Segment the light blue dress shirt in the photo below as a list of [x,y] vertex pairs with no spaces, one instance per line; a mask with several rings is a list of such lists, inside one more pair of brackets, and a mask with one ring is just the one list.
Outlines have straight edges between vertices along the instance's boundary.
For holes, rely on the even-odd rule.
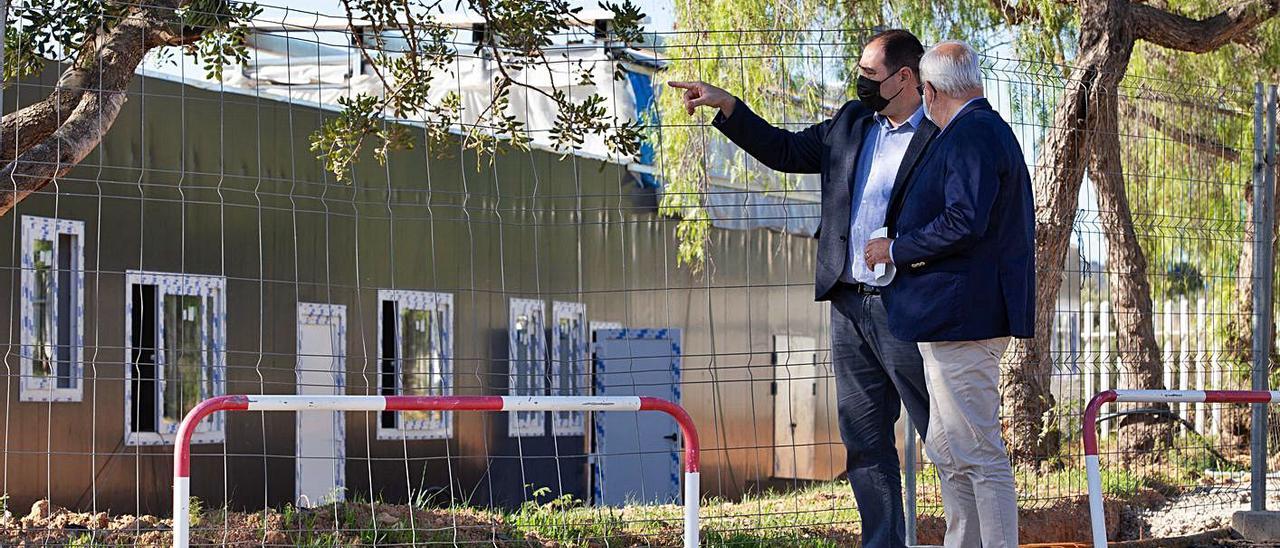
[[884,226],[887,210],[898,171],[910,142],[924,117],[924,111],[922,106],[914,112],[906,122],[895,128],[887,117],[877,113],[873,115],[875,121],[864,138],[851,193],[851,226],[846,264],[840,280],[850,283],[872,283],[876,276],[865,264],[864,251],[872,233]]

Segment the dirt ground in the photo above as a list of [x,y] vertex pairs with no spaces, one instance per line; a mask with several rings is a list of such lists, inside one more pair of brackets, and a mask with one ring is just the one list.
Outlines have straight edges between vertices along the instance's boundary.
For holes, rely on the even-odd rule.
[[[536,533],[517,533],[501,516],[463,509],[412,510],[402,505],[351,504],[308,511],[245,513],[202,512],[193,526],[192,545],[286,546],[312,544],[355,546],[377,543],[434,543],[481,544],[493,546],[560,546],[557,542],[539,538]],[[26,516],[0,519],[0,545],[95,544],[161,546],[169,544],[172,521],[151,516],[115,516],[72,512],[40,500]],[[1060,501],[1052,506],[1023,512],[1021,522],[1025,542],[1075,540],[1088,526],[1087,506],[1083,499]],[[616,530],[609,533],[609,545],[678,545],[678,523],[666,534],[620,539]],[[812,536],[842,545],[856,542],[856,523],[828,531],[811,530]],[[921,543],[940,544],[945,525],[940,517],[924,517],[919,527]],[[1115,530],[1121,521],[1121,504],[1112,504],[1108,511],[1109,528]]]
[[[465,509],[413,510],[404,505],[354,503],[314,510],[291,511],[286,514],[273,510],[251,513],[211,511],[200,512],[192,525],[191,546],[267,546],[405,544],[446,542],[465,545],[480,544],[495,546],[549,546],[537,538],[520,539],[507,537],[507,526],[493,516]],[[167,546],[171,545],[172,521],[151,516],[116,516],[73,512],[39,500],[23,517],[5,516],[0,519],[0,546],[76,545],[83,546]]]
[[[344,503],[313,510],[250,512],[196,511],[191,545],[256,546],[424,544],[557,547],[572,545],[605,546],[678,546],[679,522],[673,522],[643,533],[603,524],[583,524],[577,538],[602,538],[603,542],[566,542],[546,535],[536,527],[513,523],[513,516],[465,508],[413,509],[404,505]],[[1106,521],[1109,537],[1118,547],[1255,548],[1271,545],[1249,543],[1235,536],[1226,536],[1232,512],[1249,507],[1248,492],[1241,486],[1202,486],[1170,497],[1145,489],[1130,501],[1108,500]],[[0,546],[90,545],[168,546],[171,538],[171,520],[148,516],[113,516],[69,511],[41,500],[22,516],[0,515]],[[1085,497],[1062,498],[1042,507],[1023,509],[1019,516],[1022,543],[1051,543],[1042,546],[1085,546],[1090,525]],[[802,545],[820,538],[823,545],[846,546],[857,542],[857,523],[829,523],[825,526],[808,528],[803,535],[783,542],[789,545]],[[940,516],[922,516],[917,530],[921,544],[941,544],[945,523]],[[775,545],[781,540],[776,536],[751,541],[750,536],[741,539],[753,546]],[[1280,509],[1280,481],[1269,495],[1268,507]],[[706,519],[704,535],[729,524]],[[1224,533],[1212,538],[1192,540],[1214,531]],[[737,539],[724,544],[739,545]]]

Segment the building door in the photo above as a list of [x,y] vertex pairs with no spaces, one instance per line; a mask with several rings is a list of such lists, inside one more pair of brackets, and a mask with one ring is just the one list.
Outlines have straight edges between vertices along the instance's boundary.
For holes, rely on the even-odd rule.
[[818,386],[816,359],[816,340],[811,337],[776,335],[774,339],[774,461],[773,476],[778,478],[797,479],[819,479],[815,469]]
[[[599,412],[593,417],[592,494],[594,505],[616,506],[632,503],[646,504],[679,502],[681,497],[679,460],[680,438],[678,425],[666,413],[647,412]],[[673,329],[607,329],[594,332],[594,381],[596,394],[608,396],[652,396],[679,403],[680,331]]]
[[[345,439],[345,421],[342,412],[308,411],[296,413],[296,475],[295,501],[298,507],[312,507],[344,499]],[[345,307],[340,305],[300,303],[298,307],[298,344],[296,374],[298,395],[339,395],[344,393],[345,321]]]

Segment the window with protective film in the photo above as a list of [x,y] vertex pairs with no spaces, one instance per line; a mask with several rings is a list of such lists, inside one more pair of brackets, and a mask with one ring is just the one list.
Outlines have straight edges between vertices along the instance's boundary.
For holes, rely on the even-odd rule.
[[[588,357],[588,337],[585,304],[569,302],[553,302],[551,394],[559,396],[584,396],[590,394],[587,377]],[[554,436],[585,435],[584,413],[580,411],[554,411],[552,415],[552,429]]]
[[83,241],[84,225],[83,221],[27,216],[22,216],[21,295],[21,380],[19,393],[20,401],[81,401],[83,392],[83,334],[84,298]]
[[[509,394],[513,396],[546,396],[546,341],[545,306],[542,301],[529,299],[510,299],[509,347]],[[508,413],[509,435],[513,437],[540,436],[545,435],[545,411],[515,411]]]
[[[379,350],[380,360],[379,393],[385,395],[452,395],[453,299],[452,294],[401,290],[380,290],[379,294],[380,312],[379,322],[380,344]],[[385,411],[380,414],[378,433],[379,439],[435,439],[452,437],[452,414],[447,411]]]
[[[201,275],[128,271],[126,277],[125,349],[128,362],[125,386],[126,442],[131,445],[172,444],[183,416],[202,400],[225,393],[225,278]],[[191,443],[218,443],[224,440],[225,414],[215,413],[197,424]]]

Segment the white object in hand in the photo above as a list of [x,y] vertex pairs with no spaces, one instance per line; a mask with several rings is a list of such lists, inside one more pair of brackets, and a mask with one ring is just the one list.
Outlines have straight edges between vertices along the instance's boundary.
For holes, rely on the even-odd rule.
[[[886,263],[876,263],[873,268],[873,272],[876,278],[880,278],[884,276],[886,269]],[[888,237],[888,231],[887,227],[882,227],[872,233],[870,237],[873,240]]]
[[[896,274],[896,270],[891,263],[876,263],[872,268],[875,281],[868,285],[878,286],[882,287],[888,285]],[[869,239],[872,240],[884,238],[888,238],[888,227],[882,227],[871,234]]]

